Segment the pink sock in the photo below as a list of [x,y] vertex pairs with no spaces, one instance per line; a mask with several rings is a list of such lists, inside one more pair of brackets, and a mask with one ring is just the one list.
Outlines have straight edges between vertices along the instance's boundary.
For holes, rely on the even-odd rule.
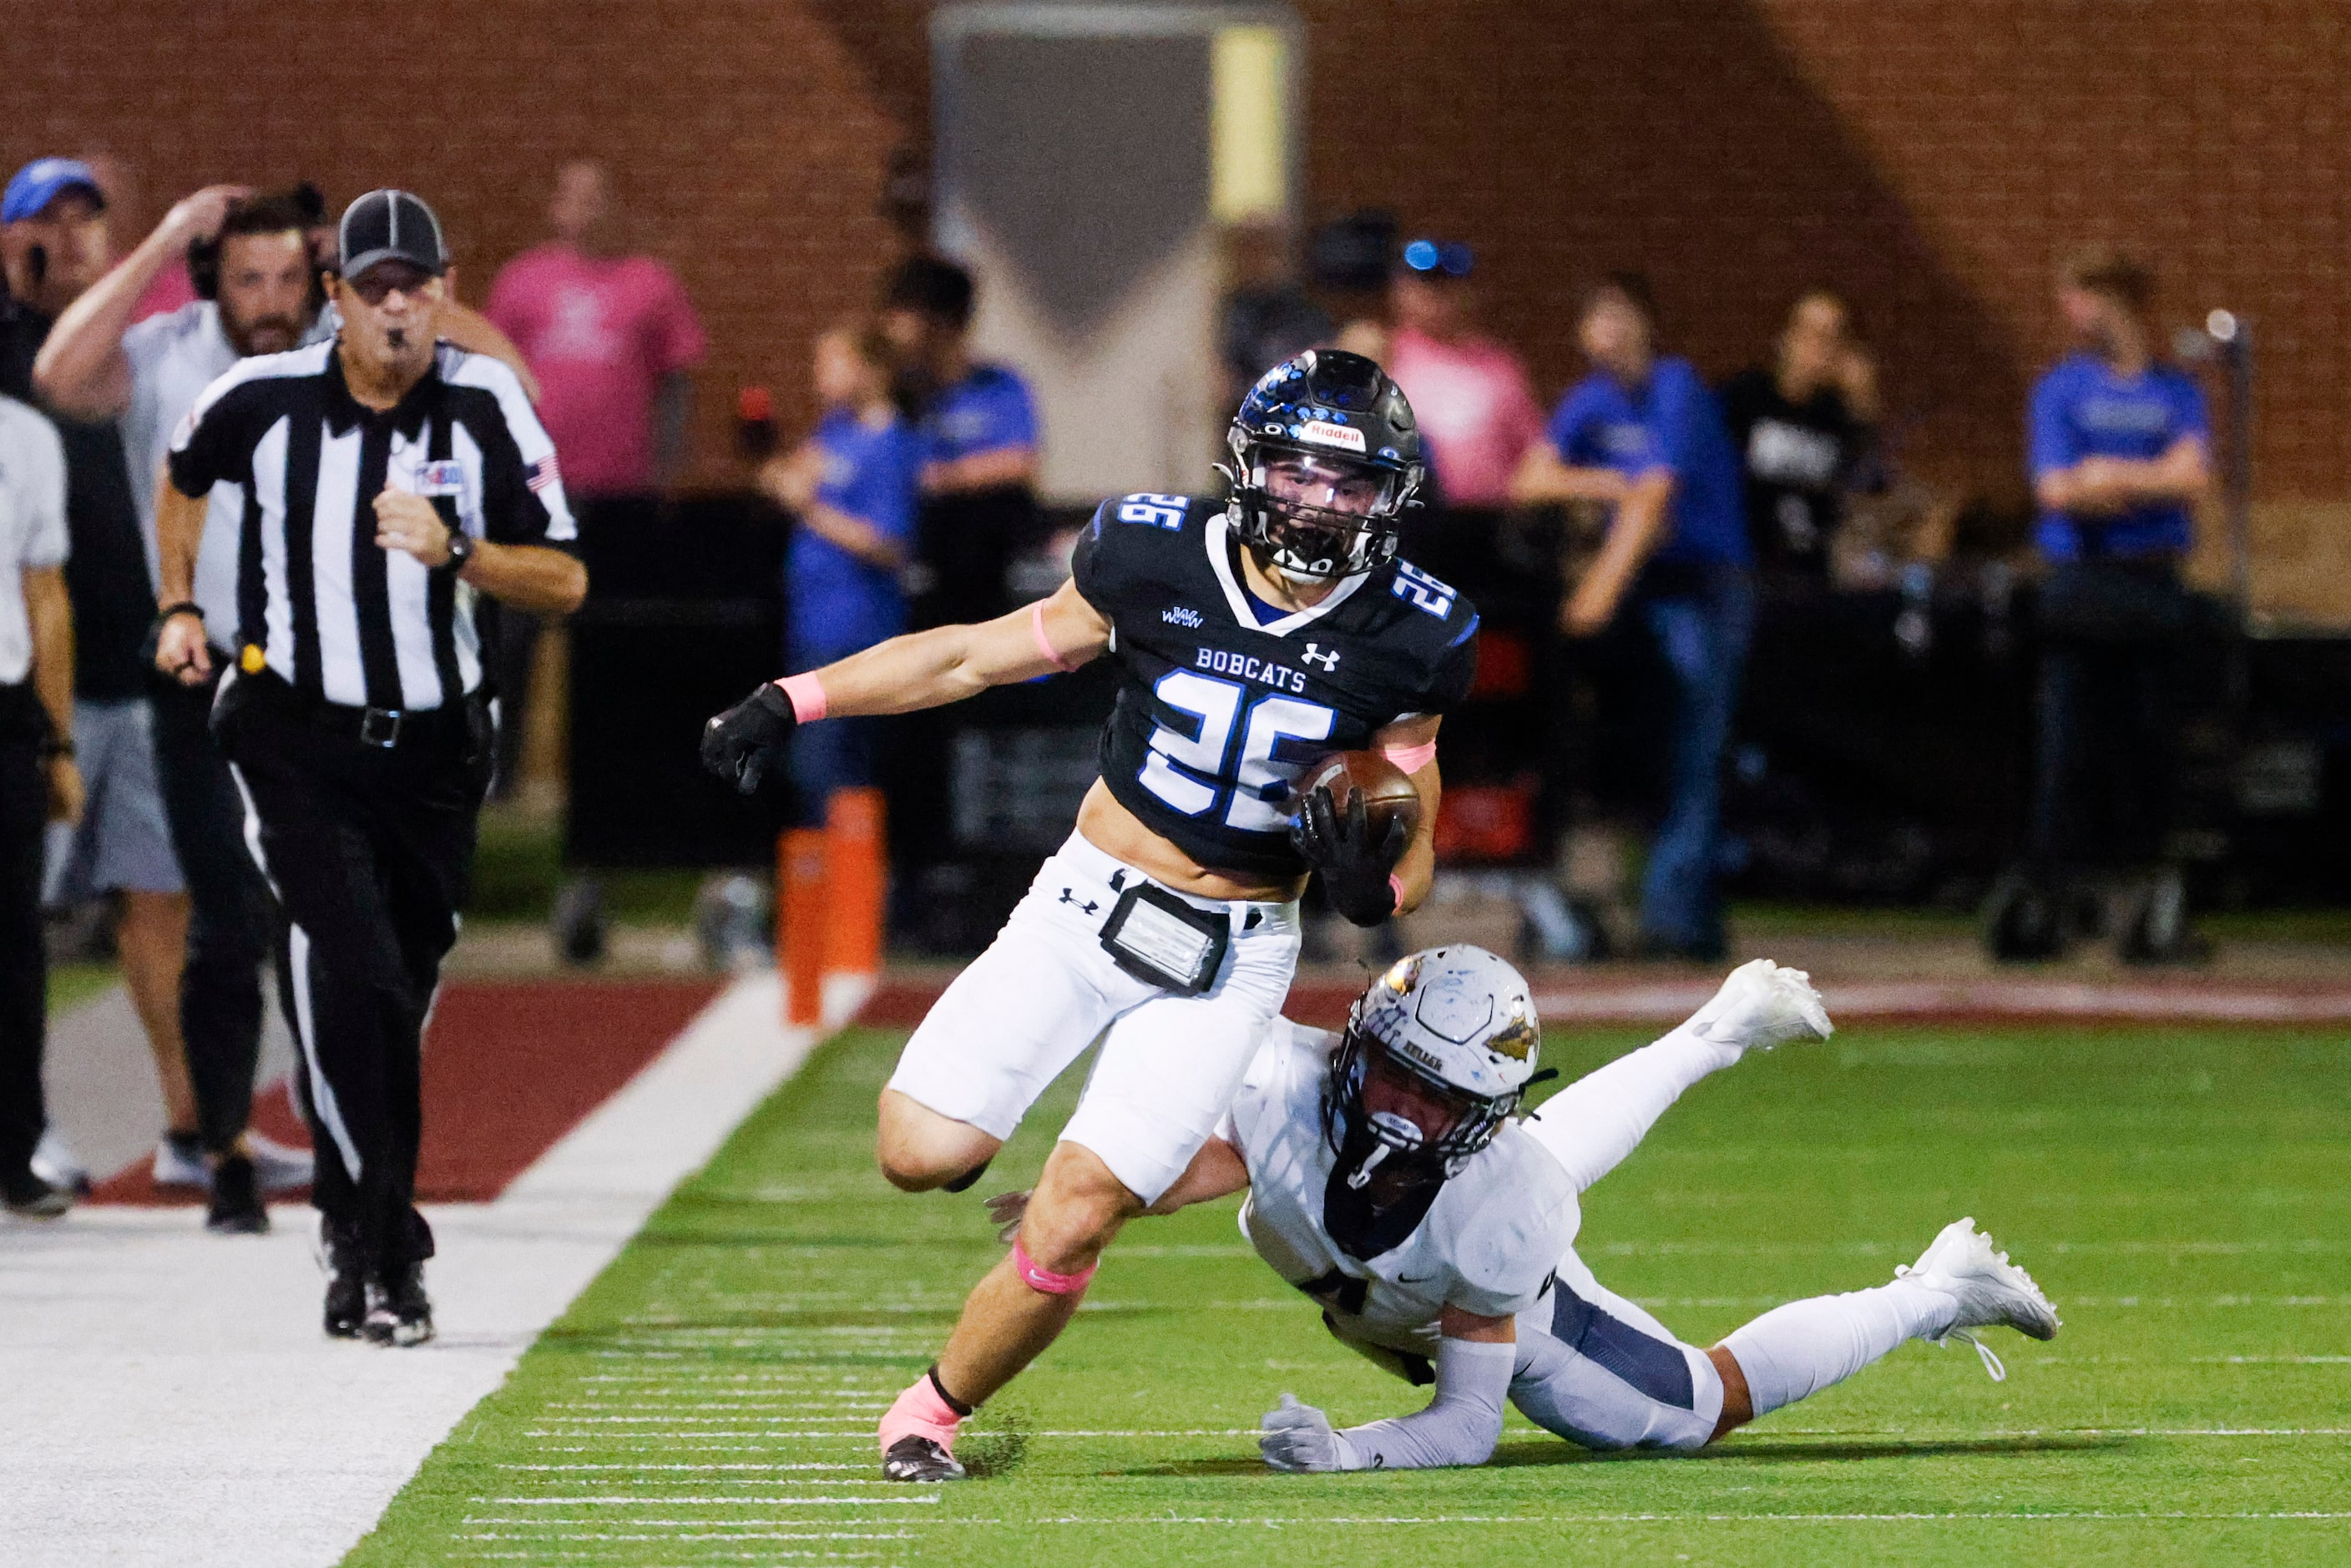
[[884,1456],[895,1442],[912,1435],[930,1438],[949,1453],[965,1413],[958,1412],[944,1396],[928,1370],[903,1393],[880,1420],[879,1447]]

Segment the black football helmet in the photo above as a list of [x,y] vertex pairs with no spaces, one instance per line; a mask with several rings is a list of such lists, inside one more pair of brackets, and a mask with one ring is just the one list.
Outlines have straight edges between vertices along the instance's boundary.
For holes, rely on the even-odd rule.
[[[1238,535],[1289,574],[1304,578],[1343,578],[1368,572],[1394,558],[1406,509],[1417,505],[1426,475],[1420,435],[1409,403],[1397,385],[1368,358],[1340,350],[1309,349],[1267,372],[1246,396],[1228,433],[1233,465],[1224,470],[1233,487],[1226,514]],[[1376,498],[1366,515],[1273,498],[1266,487],[1267,466],[1283,455],[1305,455],[1368,476],[1379,484]]]

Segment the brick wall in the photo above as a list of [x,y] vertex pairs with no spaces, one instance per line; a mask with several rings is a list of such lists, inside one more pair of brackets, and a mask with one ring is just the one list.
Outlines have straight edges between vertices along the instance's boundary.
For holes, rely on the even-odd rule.
[[[2087,236],[2139,240],[2163,259],[2168,322],[2224,302],[2248,314],[2261,337],[2260,486],[2284,550],[2340,516],[2304,504],[2345,497],[2351,354],[2343,302],[2345,79],[2351,79],[2351,12],[2319,0],[1301,0],[1309,32],[1308,201],[1317,216],[1373,204],[1480,246],[1495,327],[1525,348],[1549,396],[1576,371],[1565,307],[1575,277],[1607,266],[1644,264],[1656,279],[1676,344],[1716,372],[1757,356],[1793,293],[1819,281],[1847,290],[1883,350],[1890,405],[1917,465],[1954,483],[2013,483],[2022,390],[2056,347],[2046,294],[2054,258]],[[895,243],[873,208],[889,149],[925,134],[925,0],[509,0],[166,5],[160,0],[54,0],[11,16],[0,93],[0,158],[102,144],[142,164],[156,197],[209,178],[316,176],[338,196],[394,180],[428,193],[448,218],[469,297],[538,232],[544,188],[558,162],[585,152],[615,163],[643,243],[678,264],[715,338],[701,401],[705,477],[718,478],[733,387],[771,380],[794,414],[806,340],[825,319],[862,304]]]
[[348,4],[234,0],[191,7],[152,0],[51,0],[11,14],[0,84],[0,157],[10,169],[37,152],[104,147],[140,166],[151,222],[172,195],[206,181],[318,179],[338,204],[375,184],[402,183],[423,193],[442,214],[458,264],[462,296],[479,303],[498,264],[543,235],[545,197],[555,168],[571,156],[601,156],[616,169],[633,241],[676,264],[713,338],[713,357],[700,380],[698,443],[705,479],[724,478],[734,389],[748,380],[775,382],[788,418],[801,414],[808,340],[828,320],[865,305],[896,241],[874,209],[890,149],[923,133],[922,6],[886,0],[694,0],[667,5],[601,0],[365,0]]

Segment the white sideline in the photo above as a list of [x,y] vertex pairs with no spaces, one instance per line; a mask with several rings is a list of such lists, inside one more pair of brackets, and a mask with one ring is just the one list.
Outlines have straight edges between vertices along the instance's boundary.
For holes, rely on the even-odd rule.
[[[427,1269],[441,1338],[402,1353],[324,1339],[308,1208],[277,1207],[272,1234],[254,1239],[209,1237],[188,1209],[83,1209],[51,1226],[0,1222],[0,1411],[6,1412],[8,1459],[0,1466],[0,1553],[13,1568],[323,1568],[342,1559],[459,1418],[502,1383],[525,1350],[610,1260],[679,1181],[702,1166],[737,1124],[799,1066],[823,1031],[784,1029],[772,975],[734,984],[633,1080],[549,1150],[493,1203],[432,1207],[440,1256]],[[828,1022],[849,1017],[862,991],[829,987]]]

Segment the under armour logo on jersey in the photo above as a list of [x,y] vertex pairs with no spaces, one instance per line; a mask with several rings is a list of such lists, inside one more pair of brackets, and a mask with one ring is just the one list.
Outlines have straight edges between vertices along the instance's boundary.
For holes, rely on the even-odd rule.
[[1095,901],[1090,900],[1081,901],[1074,896],[1071,889],[1065,887],[1061,890],[1060,903],[1070,904],[1080,908],[1082,915],[1090,916],[1097,912],[1100,904]]
[[1317,664],[1327,674],[1334,671],[1340,657],[1340,651],[1336,649],[1324,653],[1319,651],[1319,643],[1309,641],[1301,656],[1303,662]]
[[1204,619],[1200,612],[1187,607],[1176,606],[1163,610],[1163,619],[1165,622],[1188,629],[1199,629],[1203,624]]

